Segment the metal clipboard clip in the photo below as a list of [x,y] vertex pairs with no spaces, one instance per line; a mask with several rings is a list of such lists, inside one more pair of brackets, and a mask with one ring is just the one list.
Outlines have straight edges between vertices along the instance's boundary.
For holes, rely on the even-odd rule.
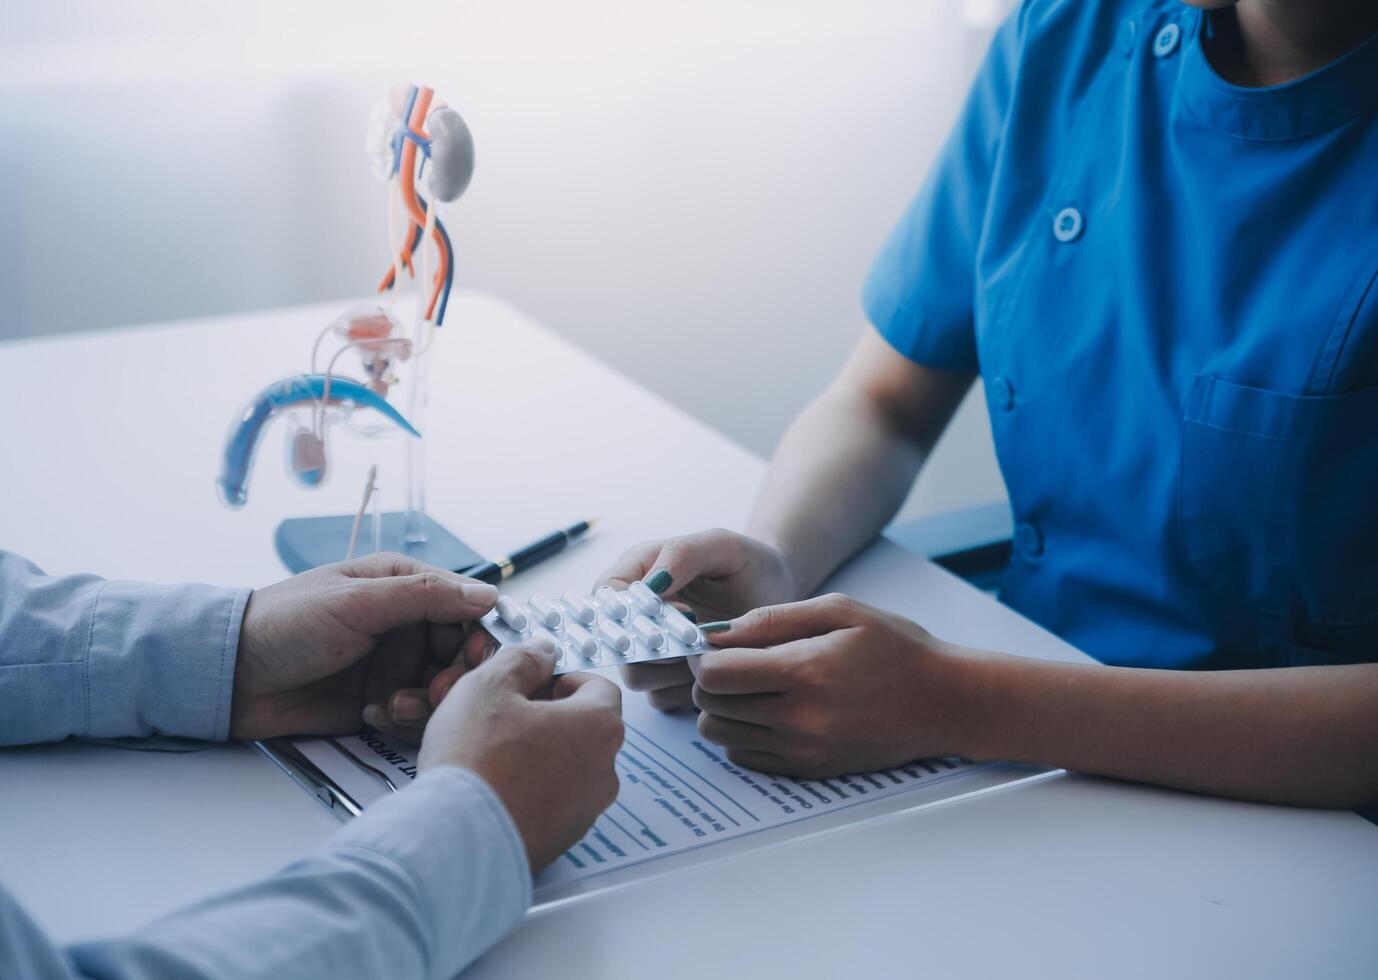
[[[359,816],[363,811],[363,806],[297,748],[289,738],[276,738],[254,742],[255,747],[288,775],[291,779],[308,792],[342,820]],[[336,739],[327,737],[323,739],[353,765],[382,783],[391,793],[397,793],[398,787],[385,772],[359,758],[338,743]]]

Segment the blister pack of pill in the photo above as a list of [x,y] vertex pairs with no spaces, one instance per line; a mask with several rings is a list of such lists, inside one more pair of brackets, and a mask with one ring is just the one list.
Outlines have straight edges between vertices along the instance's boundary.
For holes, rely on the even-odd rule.
[[499,642],[506,644],[543,636],[555,642],[559,657],[555,674],[617,665],[692,656],[709,649],[699,628],[691,620],[661,598],[644,583],[637,580],[623,592],[604,585],[589,596],[570,590],[557,601],[537,592],[524,602],[510,595],[500,596],[494,609],[482,619],[482,624]]

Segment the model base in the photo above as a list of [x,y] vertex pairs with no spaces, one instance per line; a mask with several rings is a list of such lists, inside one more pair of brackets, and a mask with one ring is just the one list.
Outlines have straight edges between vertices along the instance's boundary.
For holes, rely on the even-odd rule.
[[[344,559],[349,549],[349,539],[354,520],[352,515],[287,519],[278,525],[275,535],[276,549],[281,560],[293,574]],[[382,513],[379,550],[401,553],[438,567],[454,570],[466,569],[483,562],[484,558],[428,516],[423,516],[421,523],[427,540],[420,543],[408,543],[403,540],[404,514],[398,512]],[[361,523],[355,557],[372,552],[372,518],[367,514]]]

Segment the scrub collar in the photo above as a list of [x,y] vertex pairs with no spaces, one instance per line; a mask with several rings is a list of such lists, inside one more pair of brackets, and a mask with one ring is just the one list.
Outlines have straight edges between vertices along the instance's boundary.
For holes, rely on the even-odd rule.
[[1211,20],[1204,12],[1196,12],[1197,21],[1185,54],[1178,92],[1185,106],[1211,127],[1247,140],[1278,141],[1304,138],[1338,126],[1378,107],[1378,34],[1333,63],[1284,84],[1261,88],[1238,87],[1224,80],[1214,70],[1204,52],[1203,43],[1212,33]]

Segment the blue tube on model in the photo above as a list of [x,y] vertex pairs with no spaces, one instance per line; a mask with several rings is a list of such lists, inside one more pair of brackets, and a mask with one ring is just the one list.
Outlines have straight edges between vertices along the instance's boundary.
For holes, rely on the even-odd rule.
[[[254,456],[266,425],[281,411],[299,404],[320,402],[324,397],[327,377],[324,373],[292,376],[270,384],[254,397],[236,419],[226,437],[221,470],[216,482],[220,497],[227,506],[234,508],[242,507],[247,500],[247,485]],[[382,397],[357,382],[333,375],[329,379],[330,402],[351,402],[361,407],[375,409],[413,437],[421,435],[407,419]],[[307,482],[318,483],[323,476],[323,471]]]

